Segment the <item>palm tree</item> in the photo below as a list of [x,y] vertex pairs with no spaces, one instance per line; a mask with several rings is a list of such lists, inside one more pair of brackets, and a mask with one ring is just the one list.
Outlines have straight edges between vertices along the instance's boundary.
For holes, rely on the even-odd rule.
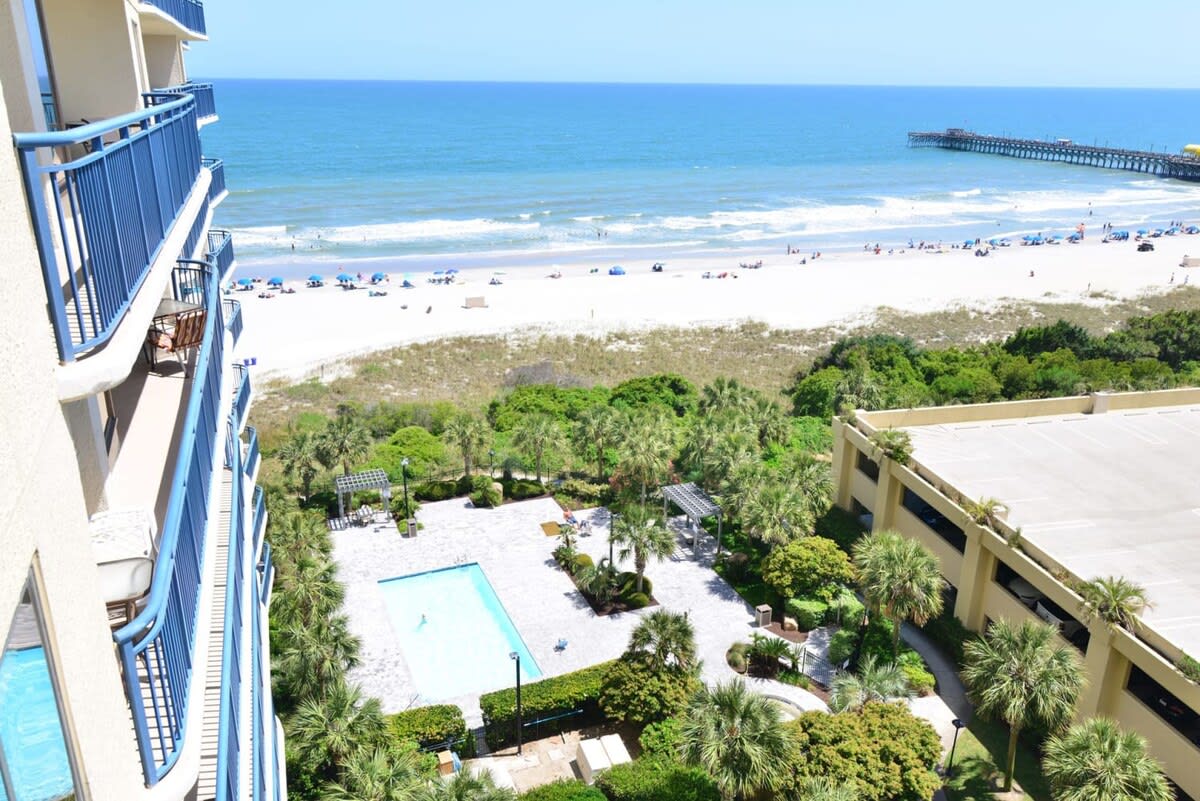
[[336,578],[336,564],[321,557],[305,554],[289,567],[288,571],[280,576],[280,589],[273,606],[274,617],[281,622],[295,622],[305,627],[339,610],[344,598],[344,587]]
[[835,784],[833,780],[825,777],[808,777],[800,780],[791,797],[794,801],[858,801],[859,797],[857,788],[851,784]]
[[345,672],[359,663],[359,641],[349,631],[347,619],[338,614],[326,621],[319,621],[311,625],[291,623],[275,627],[272,632],[272,669],[286,695],[296,698],[324,695],[330,687],[344,680]]
[[696,664],[696,647],[694,629],[688,618],[680,614],[661,609],[653,612],[643,618],[631,633],[628,652],[641,654],[658,670],[672,665],[685,669],[692,669]]
[[332,547],[327,528],[310,514],[296,510],[276,515],[272,509],[272,514],[268,516],[267,538],[272,548],[272,557],[276,567],[277,583],[282,584],[293,571],[296,564],[302,556],[329,557],[332,551]]
[[808,506],[792,484],[776,480],[768,480],[759,486],[757,491],[747,499],[740,512],[744,527],[751,536],[769,545],[779,545],[810,534],[814,523],[808,513]]
[[832,504],[834,488],[830,464],[807,453],[800,453],[790,459],[786,470],[792,483],[798,488],[810,516],[815,521],[825,514]]
[[853,410],[858,409],[871,410],[880,408],[884,402],[884,391],[870,366],[865,354],[853,354],[848,358],[843,377],[836,389],[837,402],[836,407],[840,414],[843,408]]
[[893,656],[898,655],[901,626],[904,621],[910,620],[919,626],[940,614],[943,606],[942,592],[944,584],[937,559],[921,544],[892,531],[880,531],[863,538],[854,546],[853,555],[861,589],[868,607],[893,621]]
[[711,486],[715,466],[712,455],[717,443],[724,434],[726,423],[724,418],[714,415],[703,415],[695,417],[687,431],[681,454],[683,464],[700,474],[700,483],[704,486]]
[[781,660],[786,660],[790,662],[794,659],[793,650],[789,642],[778,637],[754,633],[750,636],[752,641],[747,653],[748,658],[760,677],[773,678],[777,676],[782,667]]
[[1043,771],[1050,783],[1056,801],[1173,801],[1174,795],[1163,776],[1161,765],[1148,754],[1146,740],[1136,733],[1122,731],[1114,721],[1104,718],[1093,718],[1073,727],[1062,736],[1052,736],[1046,743],[1043,760]]
[[359,686],[340,681],[329,687],[326,695],[308,698],[302,702],[288,722],[287,742],[301,763],[313,767],[315,771],[331,778],[335,769],[346,764],[361,748],[373,749],[383,743],[387,730],[387,725],[380,709],[380,701],[374,698],[363,699]]
[[676,547],[675,535],[656,519],[651,517],[644,506],[632,506],[618,518],[612,532],[612,542],[619,547],[618,556],[623,560],[633,556],[636,575],[636,591],[642,593],[644,584],[644,573],[648,560],[653,557],[660,562],[672,555]]
[[379,747],[372,749],[362,749],[353,753],[341,767],[341,782],[328,786],[321,795],[321,801],[415,801],[425,785],[425,779],[412,751],[402,751],[396,748]]
[[620,412],[611,406],[591,406],[580,415],[573,430],[573,437],[577,451],[586,458],[589,451],[594,452],[597,469],[597,481],[602,483],[605,479],[605,451],[616,444],[621,433],[619,424]]
[[631,422],[622,443],[621,467],[632,479],[640,484],[641,504],[646,504],[648,485],[661,479],[669,469],[671,447],[669,423],[663,418],[652,414],[643,414]]
[[369,432],[350,409],[339,409],[337,416],[329,421],[325,429],[319,436],[317,449],[321,462],[331,469],[341,464],[347,476],[351,471],[351,464],[366,457],[372,444]]
[[288,438],[279,450],[278,454],[285,476],[294,481],[299,481],[303,501],[307,502],[311,494],[311,483],[318,474],[321,466],[319,438],[309,431],[298,431]]
[[870,702],[890,702],[896,700],[906,700],[912,697],[907,680],[902,670],[894,662],[878,663],[874,654],[862,658],[856,673],[840,672],[834,677],[832,684],[829,705],[834,712],[854,711],[859,713]]
[[574,577],[580,589],[590,594],[602,603],[606,603],[614,597],[618,589],[617,584],[617,578],[619,571],[611,564],[607,558],[602,558],[599,563],[585,567]]
[[436,779],[427,783],[425,787],[418,797],[419,801],[514,801],[517,797],[515,792],[506,788],[497,787],[489,770],[478,774],[463,769],[447,780]]
[[761,472],[762,462],[756,437],[743,416],[732,419],[714,446],[711,456],[712,468],[715,480],[720,482],[724,485],[730,483],[737,474],[751,466]]
[[788,417],[777,403],[763,396],[759,395],[748,405],[747,412],[756,430],[760,447],[765,448],[772,444],[782,444],[786,442],[790,434],[790,425]]
[[482,451],[487,441],[487,427],[481,419],[466,413],[461,413],[447,421],[442,436],[453,443],[459,450],[462,456],[464,465],[464,475],[470,476],[476,455]]
[[1148,601],[1146,590],[1136,583],[1122,577],[1096,577],[1079,585],[1077,589],[1083,601],[1084,622],[1089,623],[1097,617],[1111,626],[1121,626],[1133,632],[1140,626],[1140,613],[1153,605]]
[[735,379],[727,379],[723,377],[718,377],[710,384],[702,388],[698,408],[702,414],[731,410],[745,410],[750,403],[752,398],[751,391],[742,385]]
[[1052,731],[1059,728],[1070,718],[1084,682],[1080,662],[1069,646],[1060,646],[1056,641],[1057,629],[1039,621],[1024,621],[1018,627],[1003,618],[989,628],[984,638],[969,640],[964,647],[964,668],[961,674],[980,713],[1004,720],[1010,728],[1004,790],[1011,791],[1018,737],[1022,728],[1029,724],[1039,724]]
[[710,688],[704,686],[692,700],[681,726],[682,751],[685,762],[702,767],[713,777],[725,799],[742,799],[760,792],[776,789],[784,778],[792,745],[789,732],[781,723],[779,709],[772,701],[749,690],[741,680],[736,679]]
[[524,455],[534,459],[537,482],[541,483],[542,464],[547,452],[551,453],[564,446],[564,439],[561,429],[555,420],[546,414],[531,414],[524,417],[514,428],[512,434],[512,445]]

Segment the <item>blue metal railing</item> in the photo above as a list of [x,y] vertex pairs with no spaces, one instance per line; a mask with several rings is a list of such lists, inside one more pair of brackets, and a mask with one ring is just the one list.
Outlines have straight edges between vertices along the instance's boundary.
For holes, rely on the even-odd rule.
[[143,93],[143,100],[147,106],[158,105],[190,94],[195,98],[198,121],[203,121],[209,118],[215,118],[217,114],[212,83],[189,82],[184,84],[155,89],[147,93]]
[[243,322],[240,301],[227,298],[222,301],[226,307],[225,319],[227,328],[233,336],[233,342],[235,346],[239,340],[243,329]]
[[146,783],[153,786],[169,771],[178,758],[183,740],[194,660],[194,650],[202,567],[207,543],[209,501],[221,422],[219,418],[224,368],[223,306],[219,302],[215,271],[208,265],[198,264],[207,274],[205,331],[189,393],[188,400],[153,579],[143,610],[131,621],[114,633]]
[[240,365],[233,365],[240,376],[235,392],[233,413],[238,432],[244,428],[251,396],[251,386],[249,372],[246,368]]
[[224,168],[224,163],[221,159],[202,157],[202,165],[211,172],[211,181],[209,191],[209,202],[214,206],[219,204],[227,193],[227,189]]
[[252,531],[254,538],[254,552],[256,556],[260,551],[263,536],[265,532],[266,517],[265,498],[263,490],[260,486],[255,486],[253,502],[254,504],[253,525]]
[[207,251],[206,260],[212,262],[218,271],[220,284],[224,284],[230,276],[234,263],[235,256],[230,232],[222,229],[213,229],[208,232],[207,243]]
[[247,426],[246,430],[247,438],[247,447],[245,459],[245,473],[248,478],[252,478],[257,470],[260,457],[260,448],[256,428],[252,426]]
[[[252,564],[245,559],[244,487],[240,448],[235,445],[228,455],[233,476],[231,497],[230,532],[226,593],[223,626],[223,645],[220,696],[217,768],[217,800],[224,801],[239,798],[241,752],[240,719],[242,668],[244,593],[246,565]],[[231,416],[227,425],[227,437],[236,443],[236,422]],[[250,646],[256,648],[252,640]]]
[[200,170],[200,147],[194,99],[185,96],[141,111],[61,132],[17,134],[12,137],[18,150],[60,359],[70,363],[81,353],[107,341],[140,288],[165,239],[188,200]]
[[190,259],[194,258],[198,244],[207,224],[210,206],[210,199],[206,195],[201,202],[201,206],[187,236],[179,257],[183,259]]
[[40,97],[47,130],[51,131],[58,130],[59,125],[57,103],[53,93],[44,91],[40,93]]
[[172,17],[190,31],[200,34],[206,34],[206,28],[203,3],[196,0],[143,0],[149,4],[159,9]]

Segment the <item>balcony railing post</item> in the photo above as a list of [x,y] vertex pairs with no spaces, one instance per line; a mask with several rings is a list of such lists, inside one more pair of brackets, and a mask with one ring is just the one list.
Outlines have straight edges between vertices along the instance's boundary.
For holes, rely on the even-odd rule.
[[[43,193],[45,189],[40,178],[36,150],[23,149],[19,151],[28,206],[31,212],[35,239],[43,267],[43,281],[49,301],[49,308],[55,330],[59,332],[68,331],[68,323],[62,290],[56,271],[52,274],[45,266],[52,263],[57,265],[47,210]],[[74,353],[67,338],[61,335],[56,338],[60,361],[69,362],[74,359]]]

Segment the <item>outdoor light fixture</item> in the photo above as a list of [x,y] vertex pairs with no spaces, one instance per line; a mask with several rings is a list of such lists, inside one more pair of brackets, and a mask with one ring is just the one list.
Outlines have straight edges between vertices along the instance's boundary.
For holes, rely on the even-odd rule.
[[955,728],[951,751],[949,755],[945,772],[945,776],[948,778],[952,776],[953,763],[956,745],[959,733],[966,725],[960,718],[954,718],[952,724]]
[[518,652],[514,651],[509,653],[509,658],[515,661],[516,679],[516,726],[517,752],[518,756],[522,754],[522,717],[520,655]]
[[410,511],[409,498],[407,486],[407,469],[410,462],[407,456],[401,459],[403,487],[404,489],[404,507],[406,528],[405,532],[406,536],[409,532]]

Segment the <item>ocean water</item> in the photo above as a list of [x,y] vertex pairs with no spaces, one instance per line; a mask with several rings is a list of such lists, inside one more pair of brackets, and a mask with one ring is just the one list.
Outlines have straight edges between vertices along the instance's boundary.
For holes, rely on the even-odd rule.
[[858,247],[869,241],[902,246],[910,239],[958,239],[1073,228],[1079,222],[1125,226],[1200,218],[1200,186],[1118,171],[907,147],[907,131],[963,127],[987,133],[1175,152],[1200,138],[1200,91],[957,88],[526,84],[217,80],[219,123],[203,129],[205,153],[224,158],[231,195],[217,212],[217,222],[232,229],[242,263],[314,263],[389,258],[413,267],[472,263],[485,253],[538,263],[574,256],[654,255],[687,251],[772,252],[788,244],[806,250]]

